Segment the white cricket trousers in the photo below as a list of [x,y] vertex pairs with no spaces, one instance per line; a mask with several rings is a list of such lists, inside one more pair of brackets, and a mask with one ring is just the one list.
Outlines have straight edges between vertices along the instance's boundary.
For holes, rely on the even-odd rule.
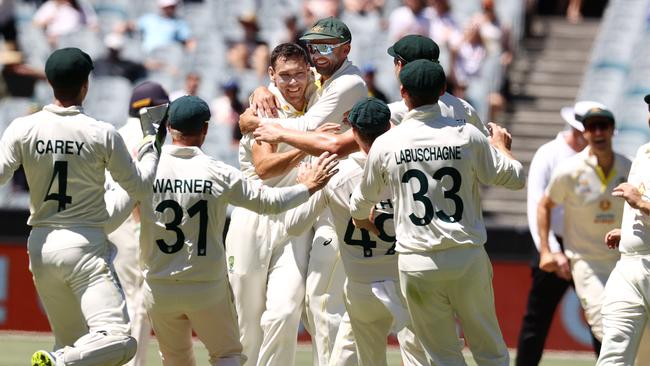
[[145,366],[151,329],[143,301],[143,283],[144,279],[139,264],[139,225],[131,215],[125,222],[109,235],[108,239],[113,246],[115,251],[112,262],[115,272],[125,295],[128,313],[131,323],[131,336],[137,340],[138,346],[136,354],[126,365],[131,366]]
[[327,216],[331,215],[328,209],[326,214],[321,215],[314,227],[315,231],[311,246],[306,283],[305,308],[306,328],[311,335],[314,359],[313,364],[317,366],[325,366],[329,363],[342,316],[345,312],[344,295],[343,291],[346,275],[340,258],[339,249],[340,242],[334,229]]
[[[125,300],[107,259],[109,249],[106,236],[102,228],[64,228],[35,227],[31,230],[28,240],[28,247],[30,266],[36,289],[43,304],[55,338],[55,350],[74,345],[75,341],[88,333],[104,332],[116,336],[128,336],[130,332]],[[86,355],[92,359],[92,350],[86,350]]]
[[605,285],[618,260],[618,256],[611,256],[613,257],[602,259],[585,259],[579,258],[570,260],[571,272],[575,287],[576,294],[580,301],[587,321],[595,338],[601,341],[603,336],[603,329],[601,312],[601,308],[604,298]]
[[235,309],[232,300],[232,295],[226,276],[216,281],[195,282],[189,281],[145,281],[144,290],[144,303],[159,345],[163,366],[196,366],[192,341],[192,329],[208,350],[210,366],[239,365],[243,360]]
[[466,365],[462,352],[463,345],[459,342],[456,327],[455,315],[457,316],[471,351],[477,364],[483,366],[507,366],[509,362],[509,354],[497,321],[492,284],[493,271],[489,258],[482,245],[441,250],[434,252],[418,253],[420,259],[424,257],[433,269],[418,271],[404,271],[411,268],[408,255],[400,255],[399,262],[401,290],[404,295],[415,332],[429,358],[434,364],[448,366]]
[[[351,363],[342,363],[335,358],[347,354],[338,349],[351,341],[356,345],[357,358],[359,366],[387,366],[387,339],[395,324],[395,318],[393,313],[372,291],[372,284],[357,282],[348,279],[345,288],[346,307],[349,317],[349,322],[342,321],[337,341],[330,365],[351,365]],[[422,347],[415,337],[410,322],[406,323],[397,334],[404,366],[427,366],[429,363]],[[398,298],[391,299],[392,307],[406,313],[406,305],[400,294],[396,294]],[[351,338],[346,343],[343,338]]]
[[244,354],[248,360],[244,365],[268,365],[290,366],[294,364],[299,322],[304,304],[306,275],[309,249],[311,241],[308,233],[298,237],[289,237],[282,240],[278,231],[268,217],[244,209],[236,208],[233,212],[226,242],[229,281],[233,290]]
[[614,366],[650,365],[650,336],[648,319],[650,308],[650,255],[630,255],[622,254],[620,259],[611,273],[607,282],[602,307],[603,338],[601,351],[597,366]]

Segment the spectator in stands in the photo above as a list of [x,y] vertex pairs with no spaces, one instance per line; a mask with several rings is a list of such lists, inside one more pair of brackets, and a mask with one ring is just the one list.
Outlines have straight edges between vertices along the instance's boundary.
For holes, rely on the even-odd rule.
[[93,71],[94,75],[99,76],[109,76],[122,77],[128,79],[132,84],[140,80],[146,78],[147,74],[147,70],[143,64],[133,61],[125,59],[121,56],[121,52],[124,46],[125,42],[123,34],[117,33],[110,33],[105,37],[104,42],[107,49],[107,54],[95,61],[95,67]]
[[329,17],[337,17],[340,12],[340,6],[338,0],[305,0],[303,3],[303,17],[304,25],[308,28],[312,26],[317,20]]
[[15,14],[14,0],[0,0],[0,34],[2,34],[4,41],[10,43],[15,44],[17,39],[16,19]]
[[256,15],[250,12],[246,12],[238,17],[239,23],[245,36],[241,40],[231,41],[227,57],[230,64],[236,71],[244,71],[248,69],[254,70],[255,75],[259,78],[264,76],[267,72],[269,55],[269,48],[267,43],[261,38],[257,21]]
[[170,101],[174,101],[182,96],[190,95],[193,96],[197,96],[201,81],[201,76],[196,72],[189,72],[185,78],[184,88],[170,93]]
[[406,35],[412,34],[429,36],[432,18],[434,17],[434,12],[432,8],[428,6],[426,0],[403,0],[404,5],[393,10],[389,16],[388,35],[388,41],[392,43]]
[[384,92],[378,89],[375,83],[375,79],[376,67],[371,64],[366,64],[362,69],[362,74],[368,90],[368,97],[374,97],[381,100],[386,103],[389,103],[388,99]]
[[478,79],[487,54],[480,32],[478,24],[470,24],[465,31],[462,39],[458,44],[452,45],[451,52],[450,79],[454,96],[465,99],[465,91],[470,83]]
[[33,24],[37,27],[44,29],[45,33],[50,44],[54,47],[57,43],[59,37],[74,33],[85,27],[89,27],[90,29],[97,30],[98,26],[97,16],[92,7],[88,5],[80,0],[48,0],[40,6],[34,15],[33,20]]
[[233,146],[237,146],[242,136],[238,123],[240,114],[241,114],[245,111],[246,107],[239,99],[239,83],[234,79],[230,79],[221,85],[221,90],[223,94],[215,99],[211,104],[211,114],[215,122],[227,125],[232,129],[232,142]]
[[15,46],[6,42],[4,47],[0,53],[0,64],[2,64],[2,69],[1,74],[5,89],[3,95],[15,97],[33,98],[36,83],[40,80],[46,80],[45,75],[42,69],[31,66],[25,63],[23,53],[15,49]]
[[155,49],[163,47],[179,42],[184,45],[187,51],[193,52],[196,47],[196,41],[192,36],[191,30],[187,21],[178,17],[176,11],[179,0],[157,0],[159,11],[158,13],[148,13],[139,18],[136,24],[129,22],[123,25],[120,30],[123,31],[131,31],[136,30],[142,33],[142,45],[143,49],[146,53],[150,53]]
[[579,23],[582,19],[581,8],[582,4],[582,0],[569,0],[566,15],[568,21],[575,24],[575,23]]
[[361,14],[361,15],[374,12],[381,12],[384,6],[384,0],[344,0],[343,2],[345,11],[351,13]]
[[450,50],[455,45],[460,42],[463,36],[463,33],[460,26],[453,17],[451,12],[451,8],[447,0],[432,0],[432,7],[434,9],[428,36],[436,42],[439,46]]

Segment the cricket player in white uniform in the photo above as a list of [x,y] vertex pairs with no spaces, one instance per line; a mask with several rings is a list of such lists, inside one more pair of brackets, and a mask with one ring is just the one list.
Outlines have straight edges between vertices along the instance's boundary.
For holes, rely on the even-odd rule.
[[208,349],[210,365],[223,366],[240,365],[243,360],[236,317],[227,278],[222,237],[228,203],[239,205],[261,213],[277,213],[305,202],[312,193],[321,188],[335,172],[335,156],[320,159],[316,167],[307,173],[301,184],[279,189],[268,189],[245,179],[240,171],[207,156],[200,149],[207,133],[210,112],[207,103],[195,96],[184,96],[171,103],[169,114],[169,130],[172,137],[172,145],[164,146],[159,167],[154,182],[141,206],[141,249],[140,262],[145,280],[145,306],[158,340],[164,365],[195,365],[191,335],[192,329]]
[[[240,127],[243,133],[251,132],[260,124],[279,124],[287,128],[302,131],[313,131],[327,122],[338,123],[343,131],[349,127],[343,124],[344,114],[351,109],[355,102],[367,96],[367,89],[360,72],[347,58],[351,48],[351,35],[347,26],[338,19],[330,17],[317,21],[301,38],[306,44],[316,70],[320,76],[317,89],[311,98],[307,112],[303,116],[286,119],[258,117],[249,111],[240,118]],[[317,223],[309,259],[306,284],[305,307],[307,320],[305,325],[312,337],[314,349],[315,364],[326,365],[329,361],[329,354],[333,346],[340,319],[345,310],[342,290],[344,279],[344,272],[337,254],[338,242],[328,213],[324,213]],[[253,106],[264,97],[253,96]],[[275,98],[269,97],[274,102],[268,103],[275,105]],[[258,88],[258,92],[264,92],[264,88]]]
[[[306,235],[289,237],[276,222],[282,222],[282,215],[262,215],[244,207],[234,208],[226,240],[226,250],[229,278],[234,294],[242,345],[248,364],[293,364],[300,316],[304,302],[306,272],[311,238]],[[307,96],[313,92],[314,85],[305,51],[298,44],[286,43],[278,46],[272,51],[269,75],[274,84],[270,89],[281,104],[280,115],[286,119],[302,116],[307,107]],[[240,142],[239,157],[240,165],[245,176],[271,187],[285,187],[294,185],[297,177],[297,164],[306,156],[303,152],[285,144],[256,144],[250,133],[244,135]]]
[[[601,242],[608,231],[620,227],[623,213],[623,200],[611,198],[611,194],[614,188],[627,179],[631,163],[627,158],[614,152],[611,145],[614,132],[614,115],[605,108],[595,107],[585,113],[582,120],[585,130],[583,134],[588,144],[583,151],[560,163],[555,169],[544,195],[538,206],[538,226],[540,241],[540,269],[549,272],[555,272],[562,278],[573,278],[576,293],[580,300],[588,323],[594,336],[598,341],[602,341],[602,329],[601,306],[603,300],[605,284],[619,257],[618,253],[607,249]],[[549,244],[549,235],[552,210],[555,204],[564,204],[564,254],[551,252]],[[598,344],[595,351],[599,353]]]
[[82,365],[122,365],[132,357],[136,350],[136,341],[129,334],[129,323],[124,296],[112,273],[112,268],[108,261],[109,245],[103,228],[108,215],[104,201],[104,173],[107,169],[116,181],[132,196],[140,198],[151,184],[159,156],[151,143],[140,151],[141,160],[139,166],[134,163],[122,139],[112,126],[84,115],[81,105],[88,91],[88,76],[93,67],[92,59],[76,47],[55,50],[46,61],[45,72],[54,92],[55,101],[32,115],[14,120],[4,133],[0,142],[0,183],[5,183],[20,165],[24,167],[30,190],[30,217],[27,222],[32,228],[28,241],[30,267],[37,291],[47,314],[55,339],[54,352],[38,351],[32,356],[31,364],[38,366]]
[[[605,288],[605,294],[601,311],[603,319],[603,337],[601,351],[597,366],[621,365],[635,365],[641,365],[641,355],[648,352],[648,320],[650,297],[650,201],[648,194],[650,183],[650,144],[645,144],[639,148],[631,168],[627,183],[623,183],[615,188],[612,195],[626,199],[621,228],[608,233],[606,239],[610,247],[618,247],[621,253],[621,257],[610,275]],[[644,100],[650,107],[650,94],[645,96]]]
[[354,227],[350,214],[349,197],[360,181],[366,159],[366,153],[375,138],[390,129],[390,112],[386,104],[375,98],[366,98],[356,103],[348,117],[363,152],[353,153],[339,165],[339,172],[324,189],[313,196],[308,203],[288,212],[286,216],[287,231],[291,234],[299,233],[311,226],[321,212],[328,207],[332,213],[336,232],[342,244],[339,249],[341,258],[347,277],[345,289],[345,300],[349,321],[342,321],[329,365],[353,364],[344,355],[344,345],[356,344],[358,365],[387,365],[386,354],[387,348],[386,339],[394,328],[400,342],[404,365],[429,365],[426,356],[413,334],[404,301],[399,293],[399,285],[393,219],[393,204],[389,196],[375,206],[375,221],[379,228],[379,235]]
[[[131,334],[136,340],[138,344],[137,352],[127,366],[145,366],[151,329],[143,301],[143,275],[138,263],[139,251],[140,223],[139,214],[137,207],[119,227],[108,235],[108,239],[115,250],[113,265],[126,299],[128,313],[131,324]],[[167,93],[160,84],[149,81],[137,84],[132,93],[129,104],[129,117],[126,122],[118,131],[124,140],[128,150],[134,158],[137,153],[137,147],[143,137],[139,112],[143,108],[169,103],[169,98]]]
[[431,362],[440,365],[465,365],[461,344],[456,333],[457,316],[475,360],[480,365],[508,365],[509,355],[496,318],[491,280],[492,274],[491,264],[483,246],[486,240],[486,232],[481,213],[479,191],[479,183],[501,185],[511,189],[523,189],[525,178],[522,165],[512,158],[509,149],[509,134],[497,125],[491,124],[493,136],[489,140],[474,126],[442,115],[437,99],[444,89],[445,75],[440,64],[427,60],[416,60],[405,65],[399,75],[402,84],[400,92],[410,110],[400,124],[376,139],[369,153],[361,183],[355,190],[350,200],[351,214],[357,227],[379,232],[369,218],[373,206],[382,200],[385,190],[390,189],[393,201],[400,284],[415,332]]

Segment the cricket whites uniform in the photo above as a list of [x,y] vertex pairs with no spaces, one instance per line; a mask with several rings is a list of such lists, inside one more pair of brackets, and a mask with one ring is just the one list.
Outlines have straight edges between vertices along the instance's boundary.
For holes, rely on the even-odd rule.
[[[650,349],[648,342],[648,322],[650,290],[650,217],[625,203],[621,227],[621,238],[619,246],[621,257],[610,275],[605,288],[605,293],[602,307],[603,339],[598,365],[632,365],[636,355],[636,365],[642,365],[642,358],[648,361],[647,354]],[[640,191],[644,201],[648,201],[648,188],[650,184],[650,144],[645,144],[639,148],[631,168],[628,182]]]
[[[361,179],[366,158],[365,152],[357,152],[352,154],[339,164],[339,172],[333,177],[325,188],[317,193],[305,204],[287,213],[286,218],[287,230],[290,234],[299,233],[312,225],[318,215],[327,208],[331,210],[334,226],[340,242],[339,253],[347,278],[345,289],[345,304],[349,317],[349,321],[342,321],[330,360],[330,365],[351,365],[356,363],[343,355],[350,353],[348,348],[356,343],[358,365],[386,365],[386,338],[394,327],[397,332],[405,365],[428,365],[426,357],[418,342],[414,342],[414,338],[404,301],[399,293],[398,273],[393,220],[393,204],[390,198],[386,197],[375,206],[375,222],[380,229],[379,237],[365,230],[354,228],[350,214],[349,197]],[[381,295],[374,295],[378,290]]]
[[[289,365],[293,364],[301,311],[304,303],[306,271],[311,237],[308,233],[298,236],[290,237],[280,228],[283,214],[273,215],[262,215],[241,206],[233,210],[226,240],[226,253],[228,265],[229,280],[233,290],[243,351],[248,359],[246,365],[267,364]],[[240,142],[239,155],[241,169],[244,175],[254,180],[256,184],[274,187],[287,187],[295,184],[298,170],[294,168],[282,175],[270,178],[262,182],[256,173],[252,161],[252,149],[255,142],[252,134],[245,134]],[[275,86],[271,86],[271,90],[281,103],[280,113],[283,118],[290,118],[301,116],[304,112],[297,110],[287,102]],[[281,153],[294,149],[289,145],[281,143],[277,145],[277,152]]]
[[[114,179],[132,197],[141,198],[151,185],[158,159],[153,149],[145,154],[138,166],[134,163],[122,139],[112,126],[84,115],[80,106],[62,107],[51,104],[33,115],[16,119],[6,130],[0,142],[0,182],[5,183],[22,163],[30,188],[30,217],[27,224],[33,227],[28,240],[28,252],[35,285],[45,309],[55,338],[55,350],[74,344],[76,351],[65,350],[65,361],[83,364],[109,362],[111,356],[128,361],[135,351],[135,341],[129,337],[129,325],[125,301],[108,261],[109,247],[104,228],[108,215],[104,199],[105,170],[109,171]],[[107,358],[92,352],[98,346],[117,349],[104,354]],[[133,351],[128,356],[122,355],[124,347]]]
[[564,205],[564,234],[563,238],[565,253],[570,262],[571,272],[577,295],[581,302],[587,320],[595,337],[600,341],[603,335],[602,330],[601,305],[603,301],[605,284],[619,257],[619,253],[608,249],[604,242],[605,235],[612,229],[620,227],[623,213],[624,200],[610,196],[613,188],[625,181],[630,170],[630,161],[621,155],[614,153],[614,164],[607,178],[598,165],[596,156],[589,154],[591,148],[587,147],[581,152],[562,162],[556,167],[545,193],[553,202]]
[[401,124],[391,129],[376,139],[370,151],[361,182],[350,199],[351,216],[358,219],[367,219],[373,206],[382,199],[384,190],[390,187],[393,204],[401,290],[405,298],[415,332],[429,358],[437,365],[464,365],[462,345],[458,340],[454,315],[458,317],[475,360],[481,365],[508,365],[508,352],[500,331],[495,312],[492,285],[492,267],[483,246],[486,240],[486,231],[482,218],[478,183],[498,185],[511,189],[520,189],[526,184],[522,164],[504,156],[490,145],[486,137],[475,127],[458,120],[442,116],[440,105],[434,104],[419,107],[407,112]]
[[[309,259],[306,284],[305,308],[307,321],[306,327],[311,335],[314,349],[315,364],[323,366],[328,364],[341,318],[345,310],[342,291],[345,275],[337,254],[339,244],[329,211],[325,210],[316,223]],[[278,123],[287,128],[303,131],[314,130],[326,122],[340,123],[343,132],[350,127],[342,123],[344,114],[350,110],[356,102],[367,96],[367,88],[358,68],[347,60],[323,83],[317,81],[317,89],[310,98],[308,111],[301,117],[287,119],[262,118],[262,123]]]
[[[144,307],[142,295],[143,277],[138,263],[139,249],[139,235],[140,225],[139,218],[132,213],[118,228],[108,234],[108,239],[114,248],[113,265],[126,299],[127,308],[131,325],[131,335],[138,341],[138,349],[135,356],[127,365],[141,365],[145,364],[148,350],[147,346],[151,331],[151,327]],[[137,156],[138,145],[143,136],[139,118],[129,117],[125,125],[118,129],[132,157]]]
[[277,213],[305,202],[310,196],[304,184],[280,189],[270,189],[249,181],[236,169],[207,156],[197,147],[184,147],[169,145],[163,147],[160,165],[146,204],[141,205],[141,248],[140,263],[145,280],[145,305],[158,339],[164,365],[191,365],[195,364],[192,350],[191,329],[195,332],[208,349],[211,365],[224,365],[223,361],[236,362],[244,361],[237,322],[237,314],[233,305],[227,277],[222,238],[228,203],[261,213]]
[[[438,100],[438,104],[440,107],[442,116],[464,121],[466,123],[473,125],[486,136],[489,136],[489,132],[473,107],[468,102],[449,93],[445,92]],[[388,104],[388,106],[391,112],[391,122],[395,125],[400,124],[408,110],[404,100],[399,101]]]

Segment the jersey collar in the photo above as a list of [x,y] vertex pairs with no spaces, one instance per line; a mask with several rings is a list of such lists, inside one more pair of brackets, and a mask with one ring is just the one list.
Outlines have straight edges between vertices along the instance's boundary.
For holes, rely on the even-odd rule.
[[202,150],[198,147],[192,146],[178,146],[169,144],[171,145],[163,145],[162,152],[172,155],[182,157],[189,157],[198,155],[203,154]]
[[67,116],[75,115],[84,113],[83,112],[83,108],[81,106],[77,106],[63,107],[53,104],[49,104],[43,107],[43,111],[47,111],[58,115]]
[[404,115],[403,120],[404,121],[411,119],[416,119],[414,120],[423,121],[430,120],[437,117],[441,117],[441,111],[440,107],[438,103],[432,104],[420,106],[409,111]]

